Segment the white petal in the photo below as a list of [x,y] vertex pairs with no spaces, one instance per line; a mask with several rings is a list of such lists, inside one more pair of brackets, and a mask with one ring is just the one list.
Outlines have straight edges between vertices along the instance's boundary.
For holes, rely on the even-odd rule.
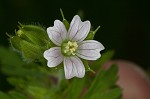
[[75,16],[74,16],[73,20],[71,22],[68,34],[69,35],[69,39],[73,41],[81,42],[82,41],[86,38],[90,30],[91,25],[89,21],[82,22],[79,16],[77,15]]
[[54,26],[52,27],[47,28],[48,35],[52,42],[57,45],[60,46],[63,40],[64,41],[65,40],[67,35],[67,31],[64,25],[61,21],[57,20],[54,21]]
[[82,62],[79,58],[75,56],[76,57],[65,57],[64,60],[64,64],[65,78],[68,79],[69,79],[76,76],[76,77],[83,78],[85,74],[85,68]]
[[89,60],[98,60],[96,59],[100,58],[101,54],[100,55],[100,51],[104,49],[104,47],[100,42],[93,40],[87,40],[85,41],[84,41],[80,43],[76,54],[78,55],[76,56],[80,56],[78,57]]
[[63,60],[63,54],[62,56],[60,47],[55,47],[51,48],[45,51],[43,55],[46,60],[47,58],[48,62],[47,63],[48,67],[54,67],[60,64]]
[[95,50],[99,51],[104,50],[104,46],[99,42],[95,40],[86,40],[82,42],[79,44],[79,45],[78,49],[82,50],[86,50],[84,49],[89,50],[90,49],[91,50]]

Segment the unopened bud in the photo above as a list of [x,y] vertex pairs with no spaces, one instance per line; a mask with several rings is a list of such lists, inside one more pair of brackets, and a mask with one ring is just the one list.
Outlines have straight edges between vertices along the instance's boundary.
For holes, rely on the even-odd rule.
[[16,35],[11,37],[10,38],[10,42],[13,48],[22,53],[22,54],[26,61],[27,60],[32,61],[36,60],[40,60],[43,56],[43,52],[47,49],[51,47],[52,44],[48,37],[47,33],[42,27],[33,25],[22,25],[22,23],[20,27],[19,25],[19,29],[20,30],[16,31]]

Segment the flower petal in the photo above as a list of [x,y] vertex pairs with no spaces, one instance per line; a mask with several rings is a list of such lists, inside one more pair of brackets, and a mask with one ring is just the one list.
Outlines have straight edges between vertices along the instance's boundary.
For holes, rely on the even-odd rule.
[[54,22],[54,26],[52,27],[47,28],[48,35],[52,42],[57,45],[60,46],[63,40],[64,41],[65,40],[67,35],[67,31],[64,24],[60,21],[59,20],[55,20]]
[[98,60],[96,59],[100,58],[101,54],[100,56],[100,51],[104,49],[104,47],[100,42],[93,40],[87,40],[85,41],[84,41],[80,43],[76,54],[78,55],[76,56],[80,56],[78,57],[89,60]]
[[73,20],[71,22],[68,34],[69,35],[69,39],[73,41],[81,42],[82,41],[86,38],[90,30],[91,24],[89,21],[82,22],[79,16],[77,15],[75,16],[74,16]]
[[65,57],[64,60],[64,64],[65,78],[68,79],[69,79],[75,76],[81,78],[83,78],[85,74],[85,68],[82,62],[79,58],[75,56],[76,57]]
[[48,62],[47,63],[48,67],[54,67],[60,64],[63,60],[63,54],[62,56],[60,47],[55,47],[51,48],[45,51],[43,55],[46,60],[47,58]]

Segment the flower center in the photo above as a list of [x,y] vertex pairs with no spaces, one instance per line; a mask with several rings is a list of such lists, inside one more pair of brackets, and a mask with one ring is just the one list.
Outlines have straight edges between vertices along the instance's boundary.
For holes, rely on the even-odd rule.
[[62,52],[65,56],[69,56],[77,54],[76,53],[76,51],[78,47],[77,42],[73,42],[69,41],[67,43],[63,43],[62,46]]

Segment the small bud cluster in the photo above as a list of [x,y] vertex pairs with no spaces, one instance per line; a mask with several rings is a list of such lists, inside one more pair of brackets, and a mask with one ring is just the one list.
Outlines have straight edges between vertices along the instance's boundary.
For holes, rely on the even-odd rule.
[[39,60],[43,58],[43,53],[47,48],[51,47],[51,42],[48,37],[47,33],[41,26],[29,25],[24,25],[20,24],[19,29],[20,30],[16,31],[16,35],[15,36],[11,36],[10,38],[10,42],[12,46],[14,49],[22,54],[24,59],[28,61],[32,61]]

